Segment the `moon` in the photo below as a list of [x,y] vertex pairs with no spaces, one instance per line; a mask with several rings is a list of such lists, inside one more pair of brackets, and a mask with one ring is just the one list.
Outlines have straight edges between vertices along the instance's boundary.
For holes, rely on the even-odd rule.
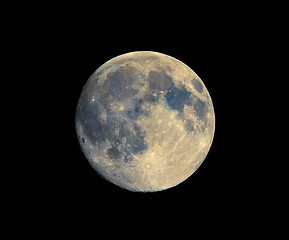
[[204,84],[194,71],[182,62],[170,56],[158,52],[141,51],[124,54],[116,57],[105,63],[94,72],[85,84],[78,101],[75,118],[76,131],[81,148],[92,167],[103,177],[119,187],[132,191],[149,192],[160,191],[176,186],[192,175],[198,168],[204,160],[212,144],[215,128],[215,115],[211,98]]

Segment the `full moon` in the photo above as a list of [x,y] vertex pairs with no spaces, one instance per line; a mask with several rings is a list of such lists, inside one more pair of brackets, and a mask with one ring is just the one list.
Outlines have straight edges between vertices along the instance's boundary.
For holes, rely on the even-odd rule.
[[103,177],[117,186],[132,191],[151,192],[164,190],[175,186],[184,181],[194,173],[204,160],[212,144],[215,128],[215,116],[211,98],[204,84],[194,71],[182,62],[170,56],[157,52],[142,51],[123,54],[112,59],[105,63],[94,72],[85,84],[78,101],[75,118],[76,131],[81,148],[92,167]]

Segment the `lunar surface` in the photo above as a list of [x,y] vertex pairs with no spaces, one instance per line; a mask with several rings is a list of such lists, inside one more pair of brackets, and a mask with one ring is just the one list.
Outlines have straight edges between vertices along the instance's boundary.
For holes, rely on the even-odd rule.
[[212,101],[204,84],[194,71],[180,61],[167,55],[155,52],[142,51],[127,53],[111,59],[94,72],[85,85],[78,102],[75,121],[77,133],[82,150],[93,168],[104,178],[120,187],[133,191],[141,191],[146,192],[159,191],[173,187],[184,181],[195,172],[207,155],[213,140],[215,125],[215,116]]

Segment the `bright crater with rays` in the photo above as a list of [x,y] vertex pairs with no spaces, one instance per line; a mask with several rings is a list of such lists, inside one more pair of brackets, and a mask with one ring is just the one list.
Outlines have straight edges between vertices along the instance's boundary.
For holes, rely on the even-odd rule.
[[215,127],[215,116],[212,101],[204,84],[192,69],[177,59],[161,53],[144,51],[124,54],[112,59],[101,66],[88,80],[83,89],[78,102],[75,121],[77,133],[82,150],[93,168],[104,178],[120,187],[133,191],[158,191],[173,187],[184,181],[195,172],[205,158],[212,144]]

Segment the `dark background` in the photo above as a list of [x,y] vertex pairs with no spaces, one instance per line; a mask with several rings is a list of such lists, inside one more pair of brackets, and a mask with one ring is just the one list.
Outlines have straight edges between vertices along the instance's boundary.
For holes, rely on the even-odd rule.
[[[169,14],[161,15],[152,8],[140,13],[136,11],[119,12],[115,14],[100,7],[92,9],[93,13],[75,11],[71,12],[67,9],[54,10],[42,16],[41,11],[24,23],[17,35],[15,46],[21,50],[14,56],[19,66],[25,63],[25,70],[21,73],[19,89],[29,88],[21,99],[17,98],[16,106],[29,106],[21,112],[23,133],[21,139],[24,149],[17,161],[13,162],[15,171],[20,171],[25,176],[17,180],[17,188],[10,189],[16,196],[13,201],[28,215],[32,215],[39,226],[50,219],[60,228],[75,221],[90,220],[94,223],[114,226],[120,222],[124,225],[152,229],[160,228],[160,222],[166,222],[166,231],[174,228],[174,224],[184,223],[188,230],[192,229],[191,221],[196,222],[200,225],[208,223],[235,227],[235,222],[247,213],[247,206],[254,207],[259,204],[251,197],[258,192],[259,181],[253,183],[248,180],[250,176],[248,167],[254,157],[247,154],[250,150],[250,130],[244,126],[252,124],[252,118],[248,120],[248,107],[255,104],[254,99],[244,97],[251,92],[247,81],[254,56],[254,50],[258,43],[250,38],[251,34],[241,16],[234,17],[235,11],[225,11],[210,15],[204,10],[203,14],[195,14],[199,11],[184,11],[184,7],[174,10]],[[114,57],[132,51],[155,51],[166,54],[178,59],[193,69],[203,81],[211,96],[215,110],[216,124],[214,140],[206,159],[197,171],[188,179],[175,187],[160,192],[150,193],[130,192],[102,179],[89,164],[79,146],[74,124],[75,110],[82,88],[92,73],[104,63]],[[150,218],[144,225],[143,218]],[[26,136],[33,140],[25,142]],[[10,179],[20,175],[13,174]],[[245,134],[246,141],[242,141]]]
[[[239,198],[240,179],[235,175],[239,170],[240,165],[236,164],[237,158],[232,148],[234,143],[231,137],[232,131],[237,132],[234,113],[238,107],[234,94],[237,79],[235,56],[240,53],[233,39],[229,40],[223,38],[219,39],[221,33],[211,33],[206,35],[189,33],[173,36],[161,28],[154,31],[137,32],[120,27],[110,32],[98,30],[90,32],[72,29],[67,29],[55,38],[52,45],[47,43],[50,66],[49,78],[46,83],[51,91],[51,95],[47,101],[47,115],[53,127],[46,128],[46,134],[50,136],[49,149],[45,157],[51,178],[45,180],[48,196],[55,204],[59,201],[72,206],[80,204],[85,206],[93,203],[110,204],[114,205],[117,200],[119,205],[136,202],[148,206],[157,204],[160,208],[164,207],[163,203],[177,205],[181,208],[187,206],[195,210],[204,206],[215,209]],[[124,53],[144,50],[161,52],[179,59],[193,69],[201,78],[209,91],[214,105],[216,120],[216,129],[213,144],[206,159],[199,169],[186,181],[175,187],[162,192],[152,193],[133,193],[118,187],[108,182],[97,175],[84,156],[78,143],[74,125],[74,115],[79,95],[86,81],[97,68],[110,59]],[[180,32],[185,31],[178,28]]]
[[[275,237],[279,230],[274,232],[271,227],[278,217],[269,217],[270,212],[283,213],[285,208],[278,211],[280,192],[287,192],[277,188],[281,181],[274,182],[271,173],[279,175],[280,167],[286,158],[276,157],[281,139],[269,137],[270,132],[282,132],[281,112],[276,109],[280,104],[280,86],[285,86],[286,74],[279,79],[274,75],[282,70],[281,64],[273,74],[268,71],[276,61],[286,59],[284,50],[279,43],[286,38],[277,35],[284,32],[282,24],[286,15],[280,12],[283,6],[276,4],[256,4],[241,2],[228,3],[199,1],[186,2],[148,2],[136,1],[132,3],[107,1],[88,3],[72,2],[65,4],[48,2],[30,3],[11,3],[10,7],[3,6],[1,29],[1,58],[3,63],[1,73],[8,72],[7,76],[1,75],[1,119],[6,121],[1,126],[8,134],[2,137],[1,175],[3,179],[1,187],[2,213],[3,222],[9,227],[9,235],[37,235],[37,240],[49,236],[69,235],[83,239],[87,232],[92,237],[151,237],[158,233],[163,240],[165,235],[180,238],[200,236],[209,237],[234,238],[273,231]],[[81,90],[89,77],[97,68],[112,58],[124,53],[143,50],[160,52],[176,58],[188,65],[200,76],[211,96],[215,108],[216,124],[214,140],[207,157],[199,169],[188,179],[174,188],[154,193],[135,193],[120,188],[99,177],[85,158],[78,143],[74,125],[75,110]],[[270,144],[275,142],[279,145],[275,149]],[[279,97],[272,97],[272,92],[276,92]],[[277,124],[271,123],[271,118],[276,120]],[[270,148],[275,153],[269,156]],[[270,57],[270,51],[277,54]],[[11,167],[3,167],[7,162]]]
[[[159,28],[152,31],[139,32],[120,26],[110,31],[87,29],[66,26],[65,28],[55,29],[52,35],[44,35],[39,38],[47,38],[39,48],[39,54],[46,60],[42,63],[43,77],[40,81],[39,87],[44,90],[37,93],[43,98],[40,113],[39,130],[48,143],[43,150],[46,166],[37,172],[41,175],[48,172],[51,177],[44,179],[44,184],[47,188],[47,197],[55,201],[63,201],[67,204],[84,204],[89,201],[99,201],[104,203],[112,201],[140,201],[144,204],[168,201],[184,201],[188,203],[192,201],[197,205],[210,204],[222,204],[230,199],[237,197],[235,188],[239,186],[240,180],[236,179],[235,172],[240,166],[236,165],[231,155],[236,156],[232,148],[233,142],[231,137],[232,131],[237,132],[235,120],[238,106],[234,92],[237,87],[238,75],[238,63],[236,59],[240,52],[236,36],[229,36],[225,31],[225,39],[219,31],[204,34],[187,31],[178,28],[179,34],[173,35],[165,29]],[[144,50],[161,52],[179,59],[193,69],[201,78],[209,91],[214,105],[216,120],[216,127],[214,141],[206,159],[199,169],[186,181],[176,187],[157,193],[133,193],[115,186],[98,176],[85,158],[78,143],[74,125],[74,115],[79,95],[86,81],[95,70],[110,59],[124,53]]]

